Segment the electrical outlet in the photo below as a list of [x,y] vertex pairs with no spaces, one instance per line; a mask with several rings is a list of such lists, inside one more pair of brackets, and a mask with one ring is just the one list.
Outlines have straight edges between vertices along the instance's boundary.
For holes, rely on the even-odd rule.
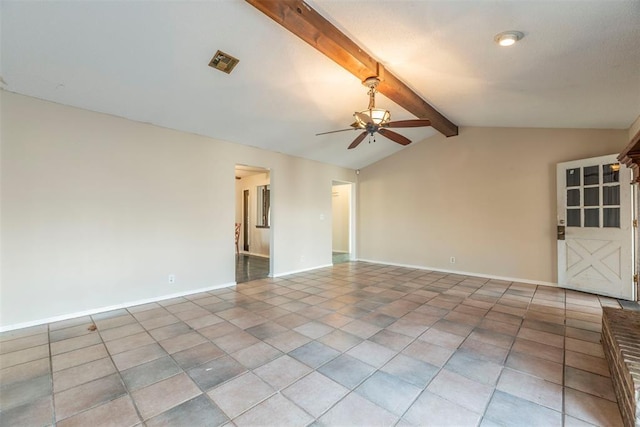
[[456,258],[454,257],[450,257],[450,263],[454,264],[456,262]]
[[176,282],[175,281],[176,279],[174,274],[170,274],[168,277],[168,283],[172,284]]

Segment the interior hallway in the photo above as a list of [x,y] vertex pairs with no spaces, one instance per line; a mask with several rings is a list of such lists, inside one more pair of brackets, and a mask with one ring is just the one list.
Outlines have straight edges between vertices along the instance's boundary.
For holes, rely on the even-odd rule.
[[319,421],[319,425],[547,425],[620,425],[620,418],[600,341],[600,306],[619,306],[616,300],[554,288],[358,262],[351,262],[288,277],[253,281],[230,288],[0,334],[1,425],[97,425],[108,421],[118,426],[139,425],[222,425],[232,420],[235,425],[273,425],[304,426]]
[[349,261],[350,255],[349,253],[333,252],[332,255],[332,261],[333,265],[342,263],[347,262]]
[[241,253],[236,255],[236,283],[244,283],[249,281],[263,279],[269,277],[270,265],[269,267],[270,259],[267,257],[260,257]]

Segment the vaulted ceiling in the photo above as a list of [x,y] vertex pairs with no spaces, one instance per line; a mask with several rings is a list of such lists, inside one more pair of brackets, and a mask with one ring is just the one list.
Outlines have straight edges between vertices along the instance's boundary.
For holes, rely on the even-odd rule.
[[[347,132],[316,136],[320,132],[347,128],[353,121],[353,112],[367,108],[367,91],[360,80],[246,2],[238,0],[190,1],[1,1],[1,86],[6,90],[77,107],[352,168],[362,168],[403,148],[380,135],[354,150],[346,149],[357,133]],[[627,128],[640,113],[640,2],[636,0],[561,1],[527,0],[437,0],[377,1],[318,0],[306,2],[422,98],[458,126],[598,128]],[[218,48],[241,60],[231,74],[222,73],[207,65]],[[510,48],[500,48],[493,40],[494,35],[505,30],[520,30],[526,37]],[[416,117],[385,97],[378,94],[377,105],[390,110],[394,121]],[[432,127],[397,130],[417,143],[434,143],[427,139],[437,132]]]

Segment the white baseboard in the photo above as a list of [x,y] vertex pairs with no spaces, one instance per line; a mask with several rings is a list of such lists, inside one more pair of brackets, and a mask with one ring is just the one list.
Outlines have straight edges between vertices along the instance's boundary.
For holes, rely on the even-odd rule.
[[0,332],[4,332],[24,328],[66,320],[118,309],[131,307],[190,295],[229,287],[236,286],[236,282],[229,283],[192,290],[166,295],[139,300],[108,306],[72,313],[52,317],[43,319],[4,326],[0,326]]
[[472,276],[505,281],[515,282],[528,284],[549,286],[554,287],[558,287],[557,283],[529,279],[508,277],[504,276],[491,275],[480,273],[444,269],[432,267],[397,263],[365,259],[358,259],[358,261],[366,262],[375,264],[386,265],[432,271],[469,276]]
[[277,273],[269,277],[279,278],[278,277],[286,276],[294,274],[306,272],[319,269],[333,266],[333,264],[327,264],[325,265],[317,266],[304,269],[297,270],[286,272],[281,273]]

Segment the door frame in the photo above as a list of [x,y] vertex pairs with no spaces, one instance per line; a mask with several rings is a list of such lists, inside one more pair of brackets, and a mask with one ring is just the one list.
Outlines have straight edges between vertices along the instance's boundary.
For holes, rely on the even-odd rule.
[[[274,169],[263,166],[256,166],[240,163],[235,163],[236,168],[254,169],[259,173],[268,173],[269,177],[270,195],[270,216],[271,220],[269,228],[269,272],[267,277],[274,277],[275,256],[274,243],[275,239],[274,212],[276,204],[274,197]],[[236,193],[236,215],[238,215],[238,207],[243,211],[240,214],[243,222],[242,229],[246,231],[248,237],[251,227],[251,221],[245,219],[245,194],[248,192],[247,214],[250,219],[251,213],[251,189],[243,189],[240,194]],[[243,234],[243,248],[247,246],[246,240],[251,240],[250,238],[246,239]],[[237,201],[240,196],[240,202]]]
[[[331,193],[332,195],[334,185],[349,185],[349,198],[350,196],[349,205],[349,242],[348,246],[349,256],[349,260],[353,261],[357,260],[356,247],[356,235],[357,237],[356,228],[356,184],[353,182],[334,179],[331,182]],[[333,253],[333,238],[332,240],[331,250]],[[333,234],[333,229],[331,231]]]

